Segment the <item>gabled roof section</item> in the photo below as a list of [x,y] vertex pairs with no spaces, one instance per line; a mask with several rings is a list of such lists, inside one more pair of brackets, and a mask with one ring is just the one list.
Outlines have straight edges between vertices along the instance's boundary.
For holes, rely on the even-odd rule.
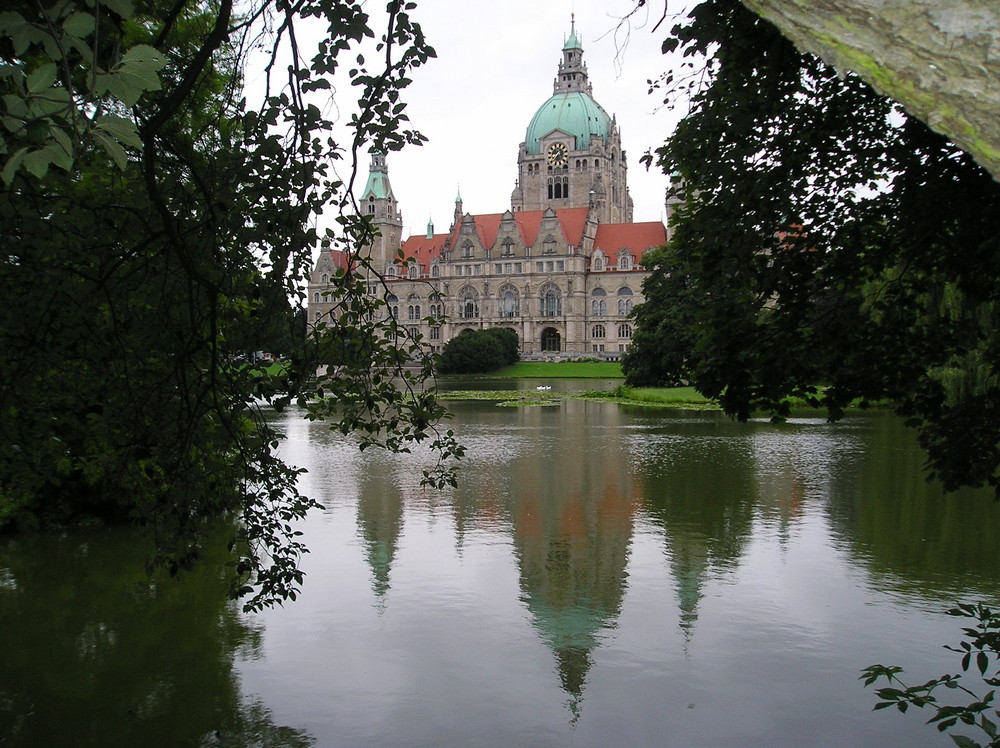
[[646,250],[660,246],[667,242],[666,229],[662,222],[650,222],[623,224],[603,224],[598,227],[594,242],[595,249],[600,249],[606,254],[610,255],[616,253],[624,248],[630,248],[638,261]]
[[353,257],[351,253],[345,251],[332,249],[322,250],[317,262],[317,269],[324,272],[335,272],[342,269],[346,273],[354,270],[354,266]]
[[404,257],[408,259],[415,259],[421,267],[427,268],[433,259],[440,257],[446,242],[451,234],[444,233],[442,234],[435,234],[430,237],[423,235],[415,235],[410,237],[403,242],[401,247]]
[[[625,247],[631,250],[637,263],[647,249],[665,244],[667,240],[666,228],[659,222],[626,224],[606,224],[598,226],[594,246],[610,256],[616,254]],[[455,226],[450,233],[435,234],[431,237],[421,234],[410,236],[402,243],[402,252],[407,259],[415,259],[424,269],[428,268],[433,260],[442,256],[446,246],[459,247],[460,226]],[[557,222],[559,231],[568,245],[578,247],[582,245],[589,209],[584,207],[551,211]],[[522,243],[526,246],[534,246],[539,238],[547,210],[507,213],[509,221],[512,217]],[[491,248],[496,245],[505,213],[471,215],[481,246]]]
[[[588,207],[554,210],[562,234],[567,243],[574,246],[580,246],[589,210]],[[512,214],[520,238],[526,246],[533,246],[537,240],[545,211],[544,210],[516,212]],[[493,247],[497,240],[504,215],[499,213],[473,216],[479,240],[484,247]]]

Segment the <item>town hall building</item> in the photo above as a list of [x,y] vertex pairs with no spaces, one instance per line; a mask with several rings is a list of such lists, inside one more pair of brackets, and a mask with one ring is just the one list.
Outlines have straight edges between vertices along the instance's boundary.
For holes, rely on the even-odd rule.
[[[464,212],[460,195],[455,201],[453,224],[446,233],[436,233],[430,223],[425,234],[402,239],[403,221],[392,187],[384,154],[372,153],[370,172],[360,203],[380,234],[368,250],[380,278],[369,278],[369,289],[388,300],[389,313],[438,352],[447,341],[468,329],[507,327],[517,332],[523,359],[559,359],[589,357],[617,360],[629,344],[633,331],[632,308],[643,301],[641,283],[648,274],[639,263],[644,252],[667,242],[667,230],[662,222],[633,223],[627,179],[627,164],[617,121],[594,100],[580,43],[573,27],[563,47],[552,96],[532,116],[517,155],[518,174],[509,208],[500,213],[474,215]],[[314,323],[333,310],[324,293],[339,266],[337,254],[327,251],[319,257],[309,281],[309,319]]]

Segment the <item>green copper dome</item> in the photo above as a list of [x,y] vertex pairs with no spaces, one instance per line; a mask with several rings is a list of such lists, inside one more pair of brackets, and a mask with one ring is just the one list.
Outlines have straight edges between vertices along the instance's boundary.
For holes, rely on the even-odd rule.
[[611,119],[604,109],[587,93],[580,91],[569,91],[555,94],[539,108],[528,126],[525,141],[525,145],[528,155],[540,154],[540,140],[556,129],[575,136],[576,143],[571,144],[571,150],[578,150],[588,147],[591,135],[597,135],[606,140],[610,130]]

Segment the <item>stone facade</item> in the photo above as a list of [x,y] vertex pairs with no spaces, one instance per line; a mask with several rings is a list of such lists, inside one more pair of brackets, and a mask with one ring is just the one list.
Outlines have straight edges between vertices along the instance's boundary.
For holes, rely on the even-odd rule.
[[[386,298],[391,312],[411,333],[418,334],[435,350],[466,329],[506,326],[518,333],[523,359],[592,357],[616,360],[630,343],[633,327],[630,312],[642,300],[641,285],[647,274],[639,264],[643,252],[667,242],[667,232],[662,222],[634,223],[627,183],[627,163],[616,121],[593,100],[581,49],[574,30],[564,45],[551,98],[538,109],[517,152],[518,177],[509,208],[501,213],[475,215],[464,213],[461,197],[456,197],[453,224],[446,233],[436,233],[430,224],[425,235],[402,238],[402,217],[390,184],[385,155],[373,154],[369,177],[360,202],[381,233],[368,251],[379,276],[368,279],[370,291]],[[319,258],[309,282],[309,318],[313,323],[332,312],[322,293],[344,258],[328,251]],[[397,261],[400,249],[406,262]]]

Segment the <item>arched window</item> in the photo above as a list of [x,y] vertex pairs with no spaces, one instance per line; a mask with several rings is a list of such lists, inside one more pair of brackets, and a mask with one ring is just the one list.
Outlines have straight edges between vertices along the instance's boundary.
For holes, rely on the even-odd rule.
[[500,289],[498,296],[499,302],[499,316],[503,318],[512,318],[519,315],[519,301],[516,289],[511,286],[505,286]]
[[394,264],[390,264],[386,270],[386,277],[393,278],[397,277],[397,268]]
[[313,303],[319,303],[320,301],[320,295],[317,291],[317,293],[314,293]]
[[592,337],[596,339],[606,337],[606,331],[604,325],[595,325],[592,330]]
[[605,270],[605,254],[599,249],[593,253],[591,260],[592,271],[597,272],[601,272]]
[[371,216],[375,214],[375,197],[369,197],[368,202],[368,212]]
[[551,285],[549,285],[542,288],[541,293],[540,303],[541,311],[540,309],[541,316],[557,316],[561,315],[561,297],[558,288]]
[[471,241],[466,241],[462,248],[462,257],[467,259],[474,257],[474,246]]
[[416,263],[411,263],[408,268],[408,277],[411,279],[416,279],[419,274],[419,265]]
[[631,270],[633,263],[633,255],[629,250],[625,249],[620,252],[618,258],[618,270]]
[[462,291],[459,312],[459,317],[463,319],[473,319],[479,317],[479,309],[478,296],[475,290],[471,288],[467,288]]
[[632,290],[627,286],[623,286],[617,290],[618,302],[618,312],[619,316],[626,316],[631,313],[633,306],[633,302],[632,298],[633,294]]
[[591,294],[592,298],[591,307],[591,315],[595,317],[603,317],[607,315],[606,292],[603,288],[594,288]]
[[415,294],[409,294],[407,301],[407,317],[408,321],[420,320],[421,316],[421,308],[419,302],[419,296]]
[[321,283],[324,284],[328,284],[329,280],[329,278],[328,274],[324,273],[321,277]]
[[504,257],[508,257],[513,256],[514,252],[514,242],[508,237],[503,240],[501,247],[501,255]]
[[385,299],[388,306],[388,316],[394,319],[399,319],[398,298],[394,295],[390,295]]
[[435,278],[440,277],[440,268],[439,264],[435,262],[431,268],[431,276]]
[[543,254],[555,254],[556,248],[556,242],[555,238],[551,235],[547,235],[543,242]]
[[632,329],[631,325],[627,324],[621,324],[618,328],[618,337],[624,339],[631,338],[632,334]]

